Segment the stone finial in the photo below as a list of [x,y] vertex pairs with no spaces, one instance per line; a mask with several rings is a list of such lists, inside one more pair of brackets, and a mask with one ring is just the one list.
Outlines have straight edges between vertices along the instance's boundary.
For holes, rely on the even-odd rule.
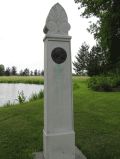
[[43,31],[44,31],[45,34],[55,34],[68,35],[68,31],[70,30],[70,24],[68,22],[68,18],[66,13],[63,7],[58,3],[54,5],[51,9],[47,18],[45,26]]

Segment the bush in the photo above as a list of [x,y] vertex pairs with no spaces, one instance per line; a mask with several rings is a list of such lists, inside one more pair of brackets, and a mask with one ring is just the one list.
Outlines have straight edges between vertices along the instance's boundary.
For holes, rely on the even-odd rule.
[[106,76],[105,75],[90,77],[92,78],[88,79],[88,87],[92,89],[92,90],[99,91],[114,91],[119,90],[120,84],[120,75],[114,74],[110,74]]

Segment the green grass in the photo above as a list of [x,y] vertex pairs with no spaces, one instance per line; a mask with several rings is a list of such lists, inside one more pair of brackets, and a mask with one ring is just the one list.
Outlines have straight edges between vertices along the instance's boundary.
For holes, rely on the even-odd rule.
[[43,100],[39,100],[34,102],[33,102],[15,106],[3,108],[0,108],[0,159],[32,159],[32,154],[33,152],[42,150],[42,139],[43,119]]
[[75,83],[79,84],[79,89],[74,90],[74,110],[75,122],[76,142],[77,146],[81,149],[88,158],[89,159],[120,159],[120,93],[110,93],[94,92],[88,89],[85,81],[83,81],[79,82],[78,79]]
[[[83,152],[87,157],[87,159],[120,159],[120,93],[115,92],[115,93],[96,92],[92,91],[87,88],[86,80],[82,79],[74,78],[73,82],[74,94],[73,92],[74,100],[74,112],[75,124],[76,140],[76,144]],[[13,107],[0,108],[0,159],[32,159],[32,152],[38,151],[42,150],[43,145],[42,144],[43,115],[43,100],[39,100],[21,105],[11,106]]]
[[43,84],[44,82],[43,77],[41,76],[0,76],[0,83],[23,83],[38,84]]

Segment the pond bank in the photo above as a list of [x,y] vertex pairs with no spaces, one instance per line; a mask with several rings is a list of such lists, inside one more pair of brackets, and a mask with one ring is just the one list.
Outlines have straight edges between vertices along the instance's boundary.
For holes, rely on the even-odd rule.
[[38,94],[41,91],[43,91],[44,87],[43,85],[33,84],[22,84],[20,83],[16,84],[0,83],[0,107],[6,105],[12,104],[16,104],[20,102],[20,100],[24,100],[21,98],[25,98],[25,101],[28,101],[30,97],[34,94]]

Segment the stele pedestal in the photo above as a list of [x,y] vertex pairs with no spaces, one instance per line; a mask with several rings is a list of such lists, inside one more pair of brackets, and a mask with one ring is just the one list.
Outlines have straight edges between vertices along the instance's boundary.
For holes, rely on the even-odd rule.
[[75,136],[73,124],[73,104],[72,87],[72,83],[71,60],[71,37],[67,34],[70,29],[70,24],[68,23],[68,19],[65,11],[61,5],[58,3],[53,6],[48,15],[44,29],[44,32],[46,35],[44,39],[44,73],[45,71],[44,78],[44,123],[43,138],[43,142],[44,148],[43,154],[41,153],[36,154],[36,159],[74,159],[76,158],[81,159],[85,158],[79,150],[75,148]]

